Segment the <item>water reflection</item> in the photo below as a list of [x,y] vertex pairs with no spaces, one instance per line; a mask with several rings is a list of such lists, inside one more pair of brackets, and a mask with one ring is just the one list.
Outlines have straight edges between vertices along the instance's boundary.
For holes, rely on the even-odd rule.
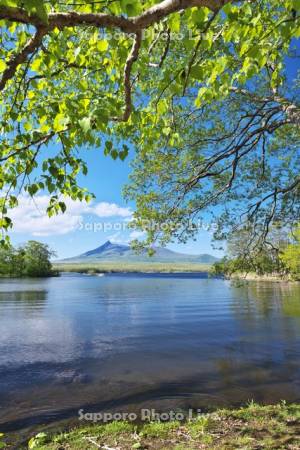
[[280,283],[272,282],[248,282],[237,286],[234,282],[232,285],[233,294],[237,302],[237,307],[242,307],[246,306],[249,311],[255,315],[258,313],[263,316],[268,317],[277,310],[280,309],[283,314],[286,312],[290,317],[300,317],[300,283],[292,283],[284,282]]
[[227,404],[235,405],[253,398],[262,401],[297,400],[300,396],[300,315],[300,284],[250,283],[238,287],[222,280],[172,277],[113,276],[93,277],[71,275],[47,280],[0,280],[0,420],[1,428],[14,429],[35,421],[47,422],[77,415],[75,411],[87,404],[89,408],[130,408],[151,407],[168,408],[193,406],[205,408]]
[[36,309],[38,303],[41,304],[45,303],[46,297],[46,293],[45,289],[40,291],[16,291],[0,292],[0,302],[11,308],[12,307],[20,306],[20,303],[24,303],[26,307],[26,305],[32,304]]

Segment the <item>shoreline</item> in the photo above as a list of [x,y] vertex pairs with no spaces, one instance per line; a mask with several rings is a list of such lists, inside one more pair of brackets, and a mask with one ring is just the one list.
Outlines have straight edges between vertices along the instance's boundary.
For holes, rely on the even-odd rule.
[[89,450],[93,448],[127,450],[137,449],[170,450],[195,450],[200,448],[205,450],[246,449],[258,448],[291,449],[300,448],[300,403],[294,403],[288,404],[284,401],[274,405],[262,405],[252,402],[245,406],[227,409],[220,408],[206,414],[200,412],[191,419],[187,414],[183,420],[183,413],[174,411],[174,418],[170,421],[148,421],[140,423],[128,420],[116,420],[103,424],[103,422],[93,424],[86,422],[68,431],[64,430],[53,432],[46,431],[33,435],[20,445],[6,440],[4,436],[0,437],[0,444],[3,443],[7,449],[12,449],[58,450],[62,449],[75,450]]
[[65,273],[76,273],[92,275],[111,274],[194,274],[206,274],[213,279],[218,279],[222,278],[229,281],[251,281],[264,282],[287,283],[300,283],[300,279],[294,279],[290,276],[272,275],[271,274],[259,275],[255,273],[235,273],[231,275],[227,275],[223,274],[217,275],[212,272],[212,266],[203,264],[195,265],[182,264],[182,265],[175,264],[153,263],[155,264],[142,263],[138,266],[134,264],[129,263],[122,267],[114,263],[103,263],[95,265],[90,265],[84,266],[79,263],[77,264],[67,264],[61,265],[59,264],[53,265],[55,270],[60,274]]
[[271,275],[271,274],[260,275],[250,272],[252,273],[236,273],[229,276],[225,276],[225,280],[226,279],[233,281],[264,281],[280,283],[299,283],[300,281],[300,280],[294,279],[290,276]]
[[160,263],[127,263],[122,265],[115,263],[104,263],[84,265],[79,263],[78,264],[72,263],[74,264],[53,264],[54,269],[60,273],[71,272],[88,274],[92,274],[127,273],[147,273],[151,274],[160,273],[175,273],[210,273],[211,265],[201,264],[182,264]]

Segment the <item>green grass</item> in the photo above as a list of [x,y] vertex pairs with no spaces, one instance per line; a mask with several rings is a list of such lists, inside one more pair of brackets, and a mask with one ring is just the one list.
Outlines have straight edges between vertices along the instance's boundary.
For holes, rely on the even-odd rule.
[[61,272],[97,273],[113,273],[140,272],[151,273],[155,272],[160,273],[193,272],[206,272],[210,270],[211,266],[207,264],[181,263],[168,263],[152,262],[154,263],[142,262],[137,263],[123,262],[119,263],[115,262],[104,262],[100,263],[61,263],[53,265],[54,270]]
[[199,416],[191,421],[184,422],[146,423],[140,425],[124,422],[114,422],[104,425],[86,426],[53,436],[43,433],[31,439],[29,448],[40,450],[90,450],[98,448],[107,448],[125,450],[137,449],[170,450],[194,450],[198,449],[211,450],[228,450],[239,449],[243,450],[268,449],[296,450],[300,448],[300,404],[294,404],[288,405],[283,402],[276,405],[262,406],[251,402],[250,404],[239,409],[220,409],[214,412]]

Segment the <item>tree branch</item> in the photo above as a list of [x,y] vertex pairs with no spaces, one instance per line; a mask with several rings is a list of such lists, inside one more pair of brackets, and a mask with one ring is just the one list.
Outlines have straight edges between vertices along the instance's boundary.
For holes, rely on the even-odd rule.
[[[224,4],[234,0],[165,0],[147,9],[147,10],[138,16],[130,18],[102,13],[80,13],[75,11],[61,12],[53,12],[48,14],[48,23],[46,24],[35,14],[29,15],[25,9],[6,6],[0,6],[0,20],[5,20],[29,25],[35,27],[36,31],[34,35],[19,53],[13,55],[8,63],[0,81],[0,92],[3,91],[8,81],[13,78],[17,70],[18,66],[25,62],[30,54],[32,54],[42,43],[43,37],[56,28],[62,29],[66,27],[87,26],[91,26],[100,28],[117,28],[128,34],[134,33],[136,37],[134,44],[125,65],[124,75],[125,97],[125,109],[121,121],[127,121],[130,115],[132,107],[131,100],[131,92],[130,75],[133,64],[137,59],[142,37],[142,30],[160,21],[173,13],[193,7],[207,7],[214,11],[214,17]],[[159,66],[161,67],[169,49],[169,40]]]
[[127,122],[129,118],[132,110],[132,104],[131,97],[132,89],[130,77],[133,64],[137,60],[140,47],[141,46],[142,36],[141,32],[137,32],[135,38],[132,48],[127,58],[124,70],[124,79],[125,101],[125,109],[123,114],[121,118],[118,118],[115,120]]
[[[90,26],[110,28],[118,28],[127,33],[135,33],[144,29],[160,21],[164,18],[173,13],[193,7],[207,7],[213,11],[217,11],[233,0],[165,0],[151,7],[138,16],[128,18],[121,16],[115,16],[111,14],[97,13],[79,13],[75,11],[50,13],[48,17],[48,29],[50,30],[56,27],[61,28],[79,26]],[[0,6],[0,20],[2,19],[20,23],[29,24],[39,27],[45,25],[37,15],[30,15],[23,9],[4,6]]]
[[230,90],[235,93],[243,95],[257,102],[266,103],[278,103],[280,106],[282,111],[286,114],[290,121],[292,123],[296,125],[300,125],[300,105],[294,103],[288,98],[278,95],[275,91],[274,95],[269,96],[265,97],[261,97],[253,92],[243,89],[235,87],[231,87]]
[[[42,146],[40,145],[47,143],[56,133],[54,132],[52,132],[48,134],[44,136],[43,136],[36,140],[31,142],[23,147],[21,148],[19,148],[12,153],[9,154],[1,158],[0,157],[0,162],[4,162],[22,152],[27,150],[32,146],[37,145]],[[63,130],[61,133],[67,130]]]
[[41,43],[43,38],[47,32],[47,28],[43,27],[39,27],[36,31],[35,35],[33,36],[19,53],[13,55],[9,62],[8,61],[7,67],[4,71],[2,77],[0,81],[0,92],[5,88],[7,82],[14,76],[19,65],[23,63],[27,60],[27,57],[37,49]]

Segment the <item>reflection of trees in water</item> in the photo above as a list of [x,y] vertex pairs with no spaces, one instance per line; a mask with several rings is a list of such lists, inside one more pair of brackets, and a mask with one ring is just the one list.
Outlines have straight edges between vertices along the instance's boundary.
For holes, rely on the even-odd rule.
[[291,284],[283,285],[282,288],[283,296],[282,307],[283,313],[287,316],[300,318],[300,284],[296,283],[298,284]]
[[41,290],[37,291],[29,290],[27,291],[14,291],[0,292],[0,304],[7,303],[10,305],[17,306],[21,303],[25,305],[40,305],[45,303],[47,295],[47,290]]
[[248,313],[250,317],[256,317],[259,315],[266,318],[274,316],[274,313],[278,312],[295,317],[300,317],[300,284],[296,283],[276,283],[254,282],[248,282],[241,285],[233,284],[232,287],[232,292],[234,300],[234,307],[236,311],[243,314]]
[[[224,358],[216,359],[216,369],[224,385],[242,387],[247,386],[254,390],[262,385],[274,389],[277,393],[286,388],[284,382],[291,382],[291,389],[295,389],[299,392],[298,382],[300,373],[299,350],[300,328],[300,284],[252,282],[240,286],[232,285],[232,313],[235,317],[238,330],[231,343],[225,346]],[[282,395],[288,392],[282,391]]]
[[299,338],[300,334],[299,321],[300,323],[300,284],[296,283],[249,282],[239,286],[233,284],[232,289],[232,293],[234,301],[232,306],[234,313],[245,330],[252,331],[254,338],[258,331],[263,340],[265,331],[269,340],[272,335],[276,335],[276,339],[287,340],[295,340]]

